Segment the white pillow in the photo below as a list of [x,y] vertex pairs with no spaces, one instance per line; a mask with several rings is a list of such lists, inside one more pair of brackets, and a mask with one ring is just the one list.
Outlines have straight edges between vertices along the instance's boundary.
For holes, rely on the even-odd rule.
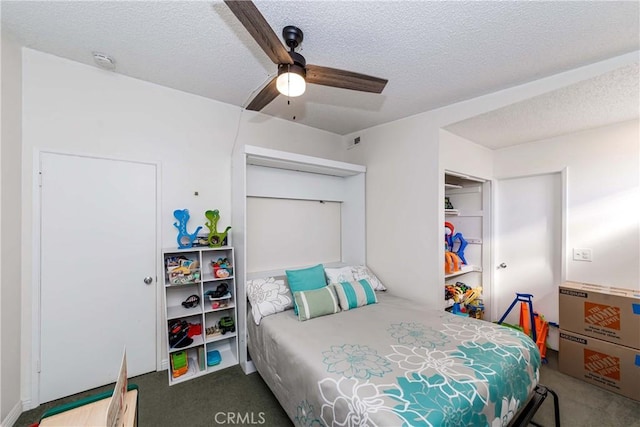
[[352,270],[350,266],[344,266],[346,267],[334,268],[325,268],[325,274],[327,277],[328,283],[334,283],[349,282],[354,281]]
[[387,289],[369,268],[365,265],[361,265],[359,266],[351,266],[351,271],[353,276],[353,280],[358,281],[362,279],[366,280],[370,283],[374,290],[379,291],[386,291]]
[[293,308],[293,302],[291,292],[284,280],[269,277],[251,280],[247,281],[246,289],[248,298],[251,304],[252,315],[257,326],[259,325],[262,318],[274,314]]

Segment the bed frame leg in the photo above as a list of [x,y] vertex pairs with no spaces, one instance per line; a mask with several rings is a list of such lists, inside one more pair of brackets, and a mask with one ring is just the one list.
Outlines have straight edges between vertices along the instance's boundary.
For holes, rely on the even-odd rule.
[[532,420],[532,419],[535,414],[546,398],[549,393],[553,396],[555,427],[560,427],[560,418],[559,399],[557,394],[552,390],[538,383],[535,388],[535,392],[530,398],[514,419],[509,423],[509,427],[525,427],[531,425],[538,427],[544,427]]
[[[555,425],[555,427],[560,427],[561,424],[560,421],[559,400],[557,394],[552,390],[545,386],[544,387],[545,392],[544,394],[546,397],[546,392],[550,392],[553,397]],[[544,427],[530,419],[529,423],[534,426],[539,427]]]
[[547,391],[551,393],[553,397],[554,401],[554,407],[555,425],[556,427],[560,427],[560,419],[559,402],[557,394],[552,390],[547,388]]

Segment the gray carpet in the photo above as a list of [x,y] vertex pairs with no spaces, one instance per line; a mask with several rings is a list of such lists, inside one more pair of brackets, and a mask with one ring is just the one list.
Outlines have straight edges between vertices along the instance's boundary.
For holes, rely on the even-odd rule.
[[[555,391],[559,395],[561,421],[562,427],[640,427],[640,402],[627,398],[558,372],[558,352],[547,350],[548,363],[541,368],[540,383]],[[549,396],[533,418],[534,421],[545,426],[554,426],[553,398]]]
[[[291,422],[258,374],[245,375],[239,365],[169,387],[167,371],[151,373],[128,379],[130,383],[137,384],[139,388],[138,415],[138,426],[171,427],[178,426],[209,427],[217,425],[250,425],[252,411],[254,425],[261,421],[260,414],[263,412],[264,426],[290,426]],[[113,384],[46,404],[22,414],[15,425],[21,427],[25,427],[37,421],[44,412],[51,408],[85,396],[113,389]],[[248,423],[232,424],[229,417],[237,417],[238,412],[244,418],[248,412]],[[216,415],[219,411],[224,414]]]
[[[138,384],[140,392],[139,401],[139,426],[165,427],[184,426],[195,427],[255,425],[285,427],[293,425],[258,374],[244,375],[237,366],[169,387],[166,371],[147,374],[130,379],[131,383]],[[557,372],[557,352],[548,351],[549,363],[542,367],[540,382],[559,394],[562,426],[567,427],[640,427],[640,403],[612,393]],[[15,426],[25,427],[37,421],[44,411],[52,407],[95,393],[112,389],[113,384],[74,396],[45,404],[36,409],[22,413]],[[549,427],[554,425],[552,397],[550,395],[533,418],[535,422]],[[242,419],[238,423],[238,413]]]

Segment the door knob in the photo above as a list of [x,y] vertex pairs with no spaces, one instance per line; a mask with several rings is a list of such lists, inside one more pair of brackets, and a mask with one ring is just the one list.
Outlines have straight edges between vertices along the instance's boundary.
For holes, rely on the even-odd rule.
[[150,285],[153,281],[152,277],[148,276],[143,279],[145,284],[149,285],[149,283]]
[[507,267],[506,263],[502,262],[504,263],[499,264],[498,268],[501,269],[503,269]]

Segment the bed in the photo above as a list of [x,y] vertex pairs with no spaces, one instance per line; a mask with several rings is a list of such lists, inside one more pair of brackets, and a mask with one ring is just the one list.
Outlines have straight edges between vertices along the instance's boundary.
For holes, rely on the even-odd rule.
[[415,303],[386,293],[376,292],[377,303],[300,322],[292,309],[263,317],[258,326],[250,319],[247,323],[249,351],[253,364],[296,426],[467,426],[504,426],[536,409],[530,408],[543,391],[538,384],[541,361],[539,351],[530,338],[516,330],[487,322],[444,312],[417,307]]

